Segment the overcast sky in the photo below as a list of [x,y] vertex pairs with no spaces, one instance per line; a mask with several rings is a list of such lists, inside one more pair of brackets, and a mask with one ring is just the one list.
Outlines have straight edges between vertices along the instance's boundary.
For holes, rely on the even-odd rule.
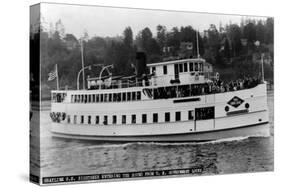
[[235,23],[240,24],[241,18],[259,19],[267,19],[264,17],[242,16],[234,15],[222,15],[202,13],[168,11],[153,10],[133,9],[118,8],[104,7],[86,6],[43,3],[41,7],[41,14],[45,21],[44,25],[47,29],[51,23],[55,24],[60,18],[65,28],[65,33],[71,33],[80,38],[85,30],[87,31],[90,37],[97,36],[112,36],[122,35],[124,30],[128,25],[132,28],[134,36],[141,30],[148,26],[155,35],[156,31],[156,26],[160,24],[166,26],[168,31],[173,27],[178,27],[191,25],[195,29],[199,29],[200,32],[209,28],[209,24],[214,24],[218,27],[221,22],[224,25],[230,23]]

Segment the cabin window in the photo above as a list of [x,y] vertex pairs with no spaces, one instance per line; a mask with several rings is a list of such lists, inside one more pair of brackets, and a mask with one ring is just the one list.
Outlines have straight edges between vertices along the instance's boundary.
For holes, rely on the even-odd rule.
[[171,113],[167,112],[165,114],[165,122],[170,122],[170,114]]
[[95,102],[95,95],[93,93],[92,98],[92,102]]
[[99,94],[97,94],[96,97],[96,102],[99,102]]
[[117,117],[118,116],[114,115],[112,117],[112,124],[116,124],[117,122]]
[[74,103],[78,102],[77,101],[77,97],[78,96],[74,95]]
[[84,116],[82,114],[81,119],[81,124],[84,124]]
[[116,102],[117,100],[117,93],[114,93],[113,96],[113,102]]
[[122,115],[122,124],[126,124],[126,115]]
[[136,92],[132,92],[132,100],[135,101],[136,99]]
[[88,95],[88,102],[91,103],[92,99],[91,100],[91,95]]
[[198,71],[198,63],[195,63],[195,71]]
[[188,72],[188,68],[187,63],[184,63],[184,72]]
[[147,123],[147,115],[146,114],[142,114],[142,123]]
[[190,62],[189,64],[189,68],[190,72],[193,72],[194,71],[193,66],[193,62]]
[[183,72],[183,64],[179,64],[179,72]]
[[81,103],[83,103],[84,99],[84,95],[81,95],[80,100]]
[[122,93],[122,101],[126,101],[126,93]]
[[135,124],[136,122],[136,115],[134,113],[131,117],[132,119],[131,120],[132,124]]
[[67,123],[71,123],[71,120],[70,115],[67,115]]
[[105,115],[104,118],[103,124],[106,125],[108,124],[108,116]]
[[121,100],[121,93],[118,93],[117,96],[117,101],[120,102]]
[[96,119],[95,124],[99,124],[99,116],[96,116]]
[[152,67],[152,74],[156,72],[156,67]]
[[88,116],[88,124],[91,124],[91,116]]
[[108,94],[104,94],[104,102],[108,102]]
[[127,101],[130,101],[131,99],[131,93],[129,92],[127,92]]
[[75,96],[71,95],[71,103],[75,102],[74,101],[74,97]]
[[112,102],[112,93],[110,93],[109,96],[109,102]]
[[84,99],[84,103],[87,103],[88,101],[88,95],[85,95]]
[[192,110],[188,111],[188,120],[194,120],[194,112],[195,111]]
[[103,98],[103,94],[100,94],[100,102],[103,102],[104,96]]
[[75,114],[73,118],[73,123],[76,124],[77,122],[77,116]]
[[199,71],[203,72],[203,63],[200,63],[199,65],[200,67],[199,68],[200,70]]
[[141,92],[139,90],[137,93],[137,100],[141,100]]
[[157,123],[158,121],[158,114],[157,113],[153,113],[153,123]]
[[165,64],[163,67],[163,74],[166,75],[167,73],[167,66]]
[[180,121],[181,119],[181,111],[180,113],[179,111],[175,113],[175,121]]

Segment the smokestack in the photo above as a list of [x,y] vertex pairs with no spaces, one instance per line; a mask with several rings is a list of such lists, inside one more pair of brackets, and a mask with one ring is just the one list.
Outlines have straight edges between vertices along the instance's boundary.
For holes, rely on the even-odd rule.
[[136,65],[137,73],[137,77],[141,77],[144,74],[146,74],[146,54],[143,52],[137,52],[136,55]]

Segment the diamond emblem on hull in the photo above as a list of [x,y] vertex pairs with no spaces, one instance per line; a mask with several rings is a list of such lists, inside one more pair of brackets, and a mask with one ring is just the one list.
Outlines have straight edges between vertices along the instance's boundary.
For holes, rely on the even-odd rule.
[[236,96],[234,97],[229,101],[228,101],[227,105],[228,103],[231,107],[232,106],[236,108],[241,105],[244,101],[244,100]]

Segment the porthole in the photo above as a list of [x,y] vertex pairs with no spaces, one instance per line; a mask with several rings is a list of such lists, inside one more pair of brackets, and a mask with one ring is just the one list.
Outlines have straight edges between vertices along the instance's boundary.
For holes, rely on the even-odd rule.
[[248,109],[250,105],[248,104],[250,103],[246,103],[245,106],[246,109]]
[[229,107],[227,105],[225,108],[226,113],[227,112],[229,111]]

